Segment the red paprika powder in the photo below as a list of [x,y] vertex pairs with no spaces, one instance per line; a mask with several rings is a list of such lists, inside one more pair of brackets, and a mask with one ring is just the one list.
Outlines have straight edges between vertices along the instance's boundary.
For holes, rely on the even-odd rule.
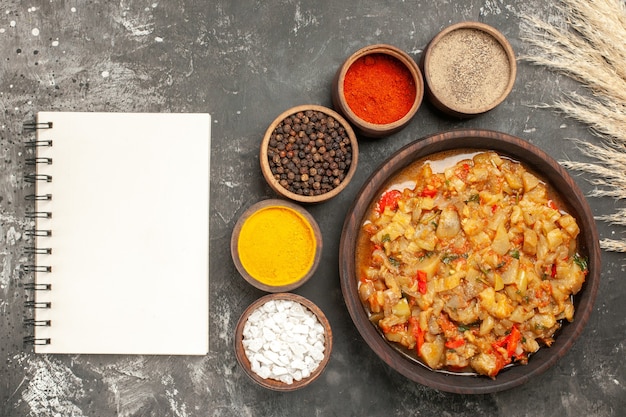
[[394,122],[400,119],[409,112],[416,98],[416,88],[414,80],[410,71],[403,63],[394,57],[384,54],[373,53],[364,56],[356,60],[347,70],[344,81],[344,96],[349,107],[357,116],[366,121],[375,124],[386,124]]

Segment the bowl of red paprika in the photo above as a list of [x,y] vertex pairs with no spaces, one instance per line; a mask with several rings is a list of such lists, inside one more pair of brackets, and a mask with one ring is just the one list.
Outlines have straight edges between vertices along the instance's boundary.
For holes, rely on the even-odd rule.
[[348,57],[336,72],[332,85],[332,100],[334,108],[348,120],[359,134],[373,138],[378,138],[390,135],[404,128],[415,115],[422,102],[424,91],[423,77],[417,64],[406,52],[394,46],[386,44],[375,44],[361,48]]

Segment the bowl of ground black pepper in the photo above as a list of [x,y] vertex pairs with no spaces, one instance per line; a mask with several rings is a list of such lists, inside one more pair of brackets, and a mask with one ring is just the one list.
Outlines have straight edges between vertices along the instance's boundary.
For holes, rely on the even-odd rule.
[[262,141],[260,151],[260,165],[264,177],[272,189],[283,197],[302,203],[321,203],[334,197],[346,187],[356,172],[358,157],[358,145],[355,133],[349,123],[339,114],[333,110],[322,106],[309,104],[293,107],[280,114],[269,126]]
[[378,138],[390,135],[402,129],[411,121],[421,104],[424,92],[424,86],[421,72],[415,61],[405,52],[395,46],[384,44],[375,44],[360,49],[348,57],[337,71],[332,83],[332,99],[334,108],[347,118],[354,127],[358,134],[373,138]]
[[423,71],[426,96],[433,106],[446,114],[460,118],[471,118],[491,110],[501,103],[511,92],[516,78],[516,59],[513,49],[503,34],[493,27],[482,23],[469,21],[454,24],[445,28],[432,39],[425,49],[420,62]]

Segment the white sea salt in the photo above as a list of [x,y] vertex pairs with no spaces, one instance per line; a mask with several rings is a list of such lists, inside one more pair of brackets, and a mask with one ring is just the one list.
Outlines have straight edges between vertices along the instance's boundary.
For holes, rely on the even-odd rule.
[[324,328],[313,313],[299,303],[291,300],[272,300],[257,308],[249,317],[244,325],[242,343],[246,356],[250,362],[252,371],[264,379],[274,379],[287,384],[309,377],[319,366],[324,357],[325,346],[324,341]]

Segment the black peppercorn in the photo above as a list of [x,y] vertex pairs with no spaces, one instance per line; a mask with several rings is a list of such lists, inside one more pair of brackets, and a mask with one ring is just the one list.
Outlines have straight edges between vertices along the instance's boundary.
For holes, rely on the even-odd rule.
[[338,121],[322,112],[307,110],[309,111],[295,113],[283,119],[274,130],[269,141],[268,156],[271,171],[279,181],[280,185],[286,189],[296,194],[309,196],[320,195],[330,191],[341,184],[350,169],[352,152],[350,140],[345,130]]

